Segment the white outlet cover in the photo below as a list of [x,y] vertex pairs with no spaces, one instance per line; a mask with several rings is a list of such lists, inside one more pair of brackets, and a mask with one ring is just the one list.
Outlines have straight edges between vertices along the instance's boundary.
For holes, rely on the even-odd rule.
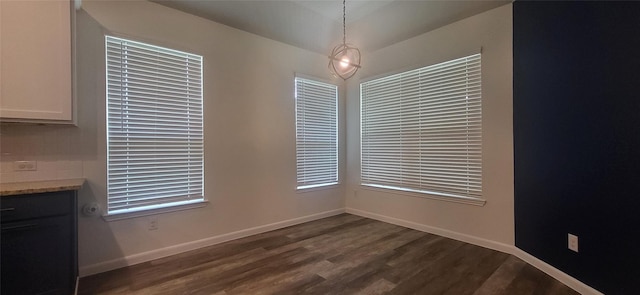
[[578,236],[568,233],[568,249],[569,249],[575,252],[579,252],[578,249]]

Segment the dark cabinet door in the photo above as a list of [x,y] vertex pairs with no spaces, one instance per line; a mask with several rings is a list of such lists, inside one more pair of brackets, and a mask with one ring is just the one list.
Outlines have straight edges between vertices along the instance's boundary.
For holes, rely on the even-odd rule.
[[63,294],[67,295],[73,293],[73,260],[71,249],[73,249],[71,219],[69,215],[53,217],[41,218],[16,222],[2,223],[2,230],[1,241],[2,247],[1,252],[1,291],[2,295],[23,294]]

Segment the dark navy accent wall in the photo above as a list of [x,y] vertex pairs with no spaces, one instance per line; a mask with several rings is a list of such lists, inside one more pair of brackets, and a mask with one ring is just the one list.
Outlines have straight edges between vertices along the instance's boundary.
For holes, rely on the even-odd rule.
[[[514,138],[515,160],[515,210],[516,246],[605,294],[640,294],[640,2],[539,2],[517,1],[513,3],[514,15]],[[579,254],[567,249],[567,232],[579,236]]]

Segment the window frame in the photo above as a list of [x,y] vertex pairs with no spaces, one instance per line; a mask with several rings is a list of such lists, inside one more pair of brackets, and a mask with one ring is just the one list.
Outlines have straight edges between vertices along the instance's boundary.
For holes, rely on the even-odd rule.
[[[208,205],[204,193],[204,160],[204,85],[203,81],[204,67],[204,58],[200,55],[153,44],[147,41],[140,41],[127,37],[122,37],[115,35],[105,35],[104,39],[105,45],[105,139],[107,160],[106,165],[106,207],[103,218],[109,221],[202,207]],[[154,53],[158,55],[165,55],[163,60],[151,66],[168,66],[170,58],[184,58],[187,69],[182,73],[178,71],[178,77],[181,73],[195,77],[176,78],[187,81],[177,87],[185,87],[187,92],[181,96],[175,93],[175,99],[188,101],[185,106],[179,104],[175,107],[165,107],[170,111],[186,111],[188,119],[181,120],[177,123],[187,123],[186,131],[177,131],[184,139],[176,139],[177,142],[188,145],[189,160],[196,159],[195,165],[189,164],[182,172],[188,171],[189,175],[195,172],[197,176],[194,181],[200,184],[195,186],[195,190],[200,192],[196,195],[189,195],[185,197],[175,196],[182,201],[159,202],[155,204],[144,206],[134,206],[127,208],[114,210],[110,209],[113,204],[111,189],[112,183],[110,177],[111,152],[113,143],[111,139],[110,124],[123,124],[122,121],[111,121],[117,119],[110,116],[109,104],[113,102],[110,97],[110,90],[124,98],[119,99],[123,101],[130,99],[130,94],[123,95],[122,91],[118,92],[111,88],[111,84],[117,81],[122,84],[113,84],[121,87],[125,82],[110,78],[109,71],[113,69],[110,63],[115,61],[109,55],[117,56],[123,53],[108,49],[111,41],[111,46],[117,42],[127,43],[133,48],[127,58],[131,58],[136,50],[149,50],[141,53]],[[156,82],[140,83],[140,87],[149,86],[150,92],[156,92],[154,102],[154,94],[139,95],[140,102],[155,106],[156,114],[168,110],[159,108],[160,102],[157,97],[161,87],[169,85],[159,82],[161,74],[155,72],[149,75],[139,74],[136,78],[156,78]],[[153,148],[158,149],[167,148],[166,144],[157,145],[157,140],[163,139],[162,131],[157,131],[152,139]],[[162,129],[162,122],[157,120],[153,121],[153,115],[141,115],[130,120],[146,119],[154,123],[158,130]],[[168,176],[151,178],[151,182],[165,182]],[[191,61],[196,61],[196,72],[192,71]],[[193,185],[193,181],[181,181],[190,187]],[[142,63],[142,59],[140,58],[134,62]],[[144,127],[149,125],[143,123],[139,125]],[[134,143],[131,147],[133,151],[136,147]],[[154,162],[162,167],[162,160],[158,163]],[[127,173],[127,183],[131,177]],[[169,128],[177,126],[174,124],[170,124]],[[157,197],[150,198],[156,200],[162,199]],[[159,68],[150,68],[154,70],[159,71]],[[167,83],[176,81],[169,79]],[[126,55],[120,55],[121,59]],[[143,111],[149,111],[145,107]],[[163,118],[155,116],[159,120]],[[191,157],[193,152],[195,158]],[[195,137],[195,141],[190,140]],[[132,200],[137,200],[134,196]],[[168,156],[165,152],[164,157]]]
[[[360,187],[364,189],[396,194],[454,202],[482,206],[486,203],[484,196],[482,181],[483,177],[482,162],[482,112],[481,53],[477,53],[466,56],[449,60],[443,62],[417,68],[396,72],[389,74],[377,76],[361,82],[359,86],[360,94]],[[479,89],[477,93],[479,97],[479,110],[480,114],[479,123],[480,128],[479,149],[480,153],[479,160],[480,170],[478,179],[480,190],[479,194],[471,195],[467,195],[434,190],[422,187],[420,188],[398,186],[383,184],[377,184],[366,180],[366,175],[365,169],[369,168],[365,162],[366,143],[366,139],[365,129],[367,125],[367,119],[365,112],[366,95],[364,89],[365,85],[388,79],[400,78],[404,75],[413,75],[421,71],[425,71],[462,60],[472,60],[477,57],[478,68],[477,71],[479,78],[478,85]],[[419,94],[420,100],[424,100],[426,96]],[[422,165],[417,159],[413,164]],[[396,112],[402,112],[402,109],[395,109]],[[423,153],[421,150],[418,154],[421,157]],[[402,85],[397,87],[402,90]],[[423,173],[417,173],[422,177]],[[420,119],[415,120],[423,120],[420,114]],[[398,140],[395,142],[402,142],[402,140]],[[468,85],[465,91],[468,91]]]
[[[294,78],[294,101],[295,119],[296,141],[296,190],[299,192],[330,188],[340,183],[339,160],[339,86],[335,84],[315,78],[303,75],[296,74]],[[299,81],[318,87],[332,88],[335,96],[329,99],[333,100],[333,115],[334,119],[333,130],[335,144],[333,146],[333,155],[330,159],[334,158],[331,170],[336,172],[330,181],[328,179],[321,183],[309,184],[303,179],[301,179],[301,173],[304,174],[306,172],[301,171],[300,154],[300,128],[299,91],[298,87]],[[308,168],[304,170],[313,170],[313,168]]]

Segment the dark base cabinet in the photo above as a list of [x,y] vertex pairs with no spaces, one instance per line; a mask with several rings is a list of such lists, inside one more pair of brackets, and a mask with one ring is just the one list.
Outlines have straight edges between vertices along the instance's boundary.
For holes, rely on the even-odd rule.
[[22,294],[62,294],[66,295],[74,293],[77,274],[77,234],[76,191],[66,191],[65,192],[45,193],[4,197],[0,200],[2,225],[1,234],[0,264],[1,282],[0,288],[3,295]]

